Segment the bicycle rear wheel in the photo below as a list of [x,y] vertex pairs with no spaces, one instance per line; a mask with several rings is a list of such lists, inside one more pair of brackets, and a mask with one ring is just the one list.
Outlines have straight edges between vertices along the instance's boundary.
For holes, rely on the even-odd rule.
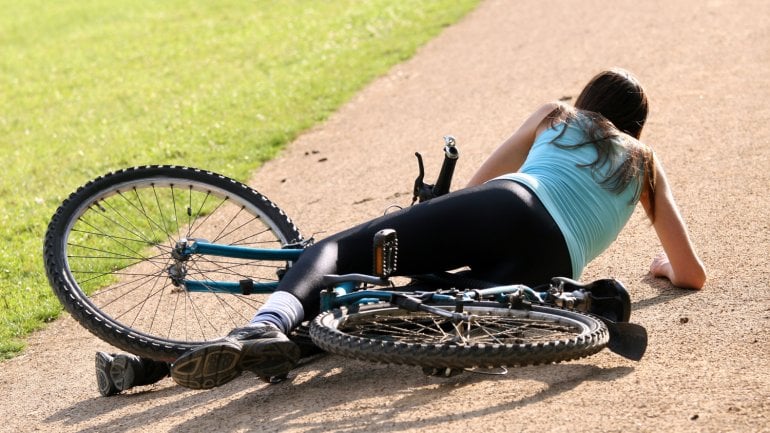
[[380,305],[362,307],[359,312],[346,313],[336,310],[321,314],[312,322],[311,337],[316,345],[327,351],[345,356],[369,361],[426,367],[458,369],[479,367],[486,368],[523,366],[551,363],[581,358],[596,353],[607,345],[609,336],[606,326],[598,319],[578,312],[534,305],[530,310],[512,309],[494,303],[478,302],[464,306],[464,311],[475,316],[471,321],[458,323],[436,315],[422,312],[410,312],[395,307]]
[[52,288],[68,312],[87,329],[105,341],[125,351],[158,360],[171,360],[197,345],[222,338],[232,329],[248,322],[266,295],[227,294],[211,292],[190,292],[173,284],[173,276],[205,283],[209,281],[277,281],[279,274],[291,263],[284,261],[263,261],[194,255],[182,262],[172,257],[172,251],[181,239],[202,239],[221,244],[280,249],[284,244],[302,241],[300,233],[285,213],[265,197],[244,184],[214,173],[184,167],[164,166],[148,166],[117,171],[91,181],[69,196],[57,210],[50,223],[45,237],[44,258],[47,275]]

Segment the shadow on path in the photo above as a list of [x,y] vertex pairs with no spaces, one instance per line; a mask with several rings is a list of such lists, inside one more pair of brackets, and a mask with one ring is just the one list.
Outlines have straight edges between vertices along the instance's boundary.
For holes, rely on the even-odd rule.
[[657,290],[658,294],[654,297],[632,302],[632,312],[649,307],[666,303],[673,300],[688,296],[696,295],[702,292],[696,290],[682,289],[673,286],[669,281],[647,275],[640,282]]
[[[81,432],[119,432],[148,426],[176,418],[183,419],[183,423],[171,426],[171,431],[280,431],[295,429],[310,432],[343,431],[397,431],[447,423],[460,417],[466,420],[494,417],[497,411],[515,409],[555,397],[587,381],[611,382],[634,371],[632,367],[601,368],[593,365],[573,364],[559,364],[511,369],[507,375],[488,375],[468,373],[447,379],[432,378],[422,375],[417,367],[372,364],[331,356],[319,356],[297,370],[303,379],[268,386],[248,375],[220,388],[208,391],[193,391],[177,386],[128,393],[109,398],[97,397],[77,402],[45,419],[46,424],[62,424],[76,428],[80,424],[89,424]],[[521,390],[491,406],[480,408],[470,403],[466,411],[457,412],[454,405],[442,405],[442,399],[456,399],[455,391],[485,381],[496,381],[502,387],[517,387]],[[387,405],[373,405],[367,400],[389,396]],[[204,413],[185,420],[191,412]],[[130,414],[116,419],[113,414]],[[217,407],[218,401],[227,401],[223,406]]]
[[[218,425],[226,431],[284,431],[292,429],[314,433],[330,431],[365,432],[413,430],[462,419],[466,422],[481,421],[487,417],[495,417],[497,412],[523,407],[556,397],[586,381],[611,382],[634,371],[632,367],[617,367],[606,369],[591,365],[569,364],[552,365],[512,369],[506,376],[491,376],[470,373],[447,379],[427,378],[414,367],[372,365],[371,369],[357,365],[331,375],[331,371],[319,372],[310,380],[290,387],[282,396],[283,400],[260,398],[250,394],[176,426],[173,431],[184,432],[207,425]],[[476,402],[468,402],[467,410],[457,412],[457,404],[442,404],[442,400],[458,398],[454,391],[484,381],[497,381],[502,388],[526,380],[539,382],[541,386],[528,386],[524,395],[512,395],[493,405],[479,408]],[[388,396],[389,404],[376,406],[366,400],[370,398]],[[230,420],[223,425],[221,420]]]

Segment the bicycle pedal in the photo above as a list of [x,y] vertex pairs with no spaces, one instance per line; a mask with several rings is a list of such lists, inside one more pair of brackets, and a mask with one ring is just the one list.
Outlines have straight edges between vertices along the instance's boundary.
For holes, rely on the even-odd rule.
[[273,384],[278,384],[288,380],[288,374],[284,374],[282,375],[265,377],[259,376],[259,379],[266,383]]
[[395,273],[397,266],[397,255],[398,243],[396,231],[392,229],[384,229],[377,232],[374,236],[374,248],[373,252],[374,262],[374,275],[381,278],[387,278]]

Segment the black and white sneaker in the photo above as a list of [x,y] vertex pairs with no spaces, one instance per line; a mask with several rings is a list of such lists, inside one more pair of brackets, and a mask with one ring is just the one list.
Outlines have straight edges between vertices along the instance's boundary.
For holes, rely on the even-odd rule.
[[152,384],[168,376],[169,372],[168,363],[139,357],[131,354],[110,354],[103,352],[96,352],[95,361],[95,368],[98,388],[101,396],[111,396],[136,386]]
[[251,371],[259,377],[268,380],[275,377],[283,377],[296,365],[300,358],[300,348],[278,329],[270,325],[259,325],[233,329],[225,340],[204,345],[185,353],[174,362],[171,369],[171,376],[178,385],[193,389],[209,389],[223,385],[239,376],[244,371]]
[[100,394],[105,397],[117,394],[121,391],[113,381],[110,376],[110,370],[114,357],[111,355],[104,352],[96,352],[95,361],[95,369],[98,389]]

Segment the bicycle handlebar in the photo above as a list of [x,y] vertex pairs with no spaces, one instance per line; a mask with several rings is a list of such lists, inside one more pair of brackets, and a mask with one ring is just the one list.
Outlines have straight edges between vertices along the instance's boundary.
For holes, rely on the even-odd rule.
[[456,141],[454,137],[450,136],[445,136],[444,159],[438,178],[433,188],[433,195],[436,197],[443,195],[449,192],[456,163],[459,157],[459,152],[456,146]]
[[434,185],[426,184],[423,182],[424,176],[424,167],[421,155],[417,151],[415,154],[418,160],[418,165],[419,173],[414,184],[414,192],[412,204],[418,201],[423,202],[445,194],[449,192],[454,171],[459,156],[459,152],[456,146],[456,139],[452,136],[445,136],[444,158],[438,178]]

